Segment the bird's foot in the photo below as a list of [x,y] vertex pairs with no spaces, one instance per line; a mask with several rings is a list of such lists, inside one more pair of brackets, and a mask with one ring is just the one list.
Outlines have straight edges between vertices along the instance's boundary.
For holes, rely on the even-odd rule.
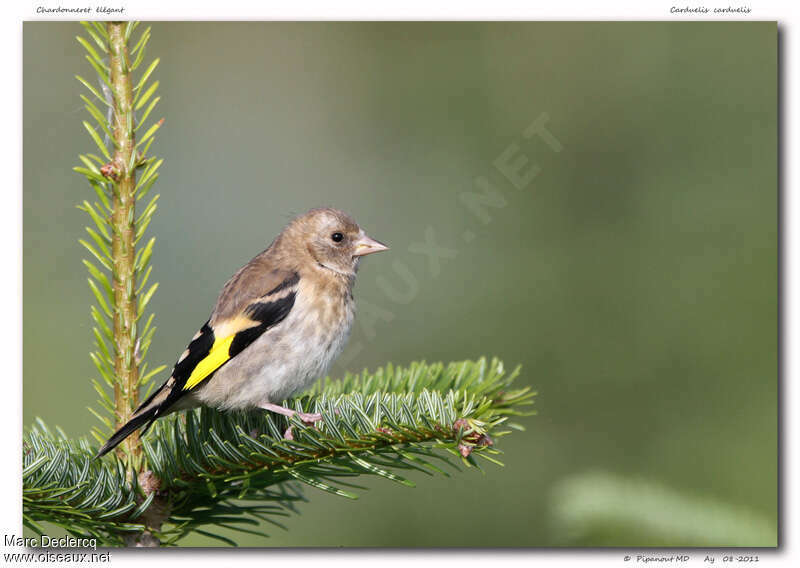
[[297,415],[300,420],[307,424],[312,424],[321,420],[323,416],[319,413],[308,413],[300,412],[278,405],[271,403],[263,403],[258,407],[289,417]]
[[[308,413],[300,412],[278,405],[270,403],[262,403],[259,407],[288,417],[297,416],[303,423],[310,425],[322,420],[322,415],[319,413]],[[284,433],[284,439],[290,440],[294,439],[291,426],[290,425]]]

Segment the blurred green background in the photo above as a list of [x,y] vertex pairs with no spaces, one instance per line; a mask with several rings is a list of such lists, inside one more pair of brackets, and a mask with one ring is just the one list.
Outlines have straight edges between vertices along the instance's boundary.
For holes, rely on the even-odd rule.
[[[162,195],[150,232],[158,238],[152,262],[159,289],[151,303],[159,327],[149,360],[171,366],[211,307],[225,279],[269,243],[293,215],[323,204],[344,209],[393,250],[363,262],[355,294],[362,307],[349,346],[331,373],[420,359],[448,361],[493,354],[524,369],[520,382],[538,390],[537,416],[523,420],[529,430],[502,439],[506,467],[464,471],[449,478],[412,476],[419,486],[412,490],[381,480],[363,480],[370,488],[356,503],[311,489],[285,531],[267,526],[272,538],[235,536],[239,544],[253,546],[347,546],[776,545],[778,518],[777,375],[777,30],[776,23],[154,23],[148,56],[159,57],[160,102],[154,116],[167,118],[152,151],[165,159],[155,191]],[[79,243],[87,219],[74,205],[94,195],[81,176],[72,172],[79,153],[96,151],[80,122],[87,119],[74,75],[93,76],[75,36],[84,30],[75,22],[24,24],[24,425],[39,416],[75,436],[86,435],[95,420],[85,408],[97,399],[92,387],[90,296]],[[493,162],[512,144],[541,171],[527,188],[517,190]],[[461,202],[478,177],[488,178],[506,205],[486,208],[488,223]],[[541,114],[564,149],[557,154],[537,136],[526,140],[521,133]],[[426,233],[450,253],[437,273],[414,246],[426,242]],[[216,545],[216,541],[194,535],[184,545]]]

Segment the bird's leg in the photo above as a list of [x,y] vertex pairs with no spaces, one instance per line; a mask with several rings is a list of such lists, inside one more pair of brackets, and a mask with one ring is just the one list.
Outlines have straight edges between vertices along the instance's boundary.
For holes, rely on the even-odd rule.
[[271,403],[266,402],[259,405],[260,408],[267,410],[289,417],[296,415],[305,423],[312,424],[321,420],[322,419],[322,415],[318,413],[304,413],[295,411],[295,410]]

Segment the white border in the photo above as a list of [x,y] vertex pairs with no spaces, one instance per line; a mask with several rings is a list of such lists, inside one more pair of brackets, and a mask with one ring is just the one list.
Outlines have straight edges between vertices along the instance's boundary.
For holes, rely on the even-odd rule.
[[[791,331],[798,318],[797,306],[791,297],[798,281],[798,200],[793,198],[792,144],[798,125],[789,94],[796,94],[798,48],[792,32],[799,27],[797,3],[769,1],[689,2],[593,1],[562,1],[549,4],[507,0],[467,0],[444,2],[409,0],[391,5],[371,1],[340,0],[335,2],[307,1],[302,3],[230,0],[220,2],[140,0],[136,2],[69,0],[18,3],[4,6],[0,24],[3,64],[2,104],[4,133],[1,153],[3,178],[0,211],[0,247],[5,278],[0,279],[4,325],[0,326],[0,358],[3,362],[0,452],[7,458],[1,469],[2,505],[0,512],[2,532],[20,528],[21,511],[19,457],[21,449],[21,286],[22,90],[22,20],[73,20],[79,18],[35,14],[36,6],[125,6],[124,19],[165,20],[429,20],[720,20],[779,20],[782,49],[782,129],[783,243],[783,312],[784,316],[782,401],[782,490],[781,549],[779,553],[760,552],[761,565],[796,565],[798,529],[792,522],[798,504],[790,473],[797,472],[797,452],[789,452],[790,441],[797,439],[797,424],[791,409],[797,408],[797,389],[792,389],[798,340]],[[332,564],[398,566],[421,561],[434,562],[442,566],[481,566],[500,564],[505,568],[538,564],[563,565],[586,562],[601,566],[631,564],[622,560],[626,553],[635,556],[637,551],[614,550],[592,551],[530,549],[517,551],[405,551],[371,550],[364,551],[190,550],[157,551],[145,561],[178,566],[215,566],[235,555],[237,565],[263,567],[264,562],[314,562],[328,566]],[[670,7],[698,6],[749,6],[751,13],[738,17],[677,15],[669,14]],[[142,551],[112,551],[112,566],[132,566],[143,561]],[[703,564],[703,551],[690,552],[692,565]]]

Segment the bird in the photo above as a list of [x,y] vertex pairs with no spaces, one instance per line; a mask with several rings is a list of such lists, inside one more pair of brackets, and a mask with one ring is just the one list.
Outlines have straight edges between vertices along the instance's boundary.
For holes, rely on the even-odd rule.
[[138,407],[128,421],[118,429],[98,451],[98,458],[109,452],[140,427],[145,426],[144,434],[156,419],[177,411],[204,405],[222,410],[243,409],[263,409],[287,416],[296,415],[307,424],[320,421],[321,414],[300,413],[279,404],[295,393],[308,387],[318,378],[325,375],[330,365],[342,351],[349,336],[355,314],[353,288],[361,257],[387,250],[388,246],[368,236],[350,215],[335,208],[316,208],[293,219],[266,249],[238,270],[223,286],[208,320],[200,327],[176,362],[169,378]]

